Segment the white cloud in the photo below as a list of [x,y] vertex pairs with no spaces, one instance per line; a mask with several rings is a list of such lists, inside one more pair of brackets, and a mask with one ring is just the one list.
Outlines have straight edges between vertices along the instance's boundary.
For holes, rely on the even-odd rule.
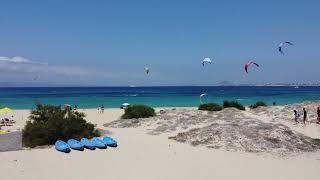
[[[37,83],[44,82],[53,84],[56,83],[62,83],[67,84],[71,83],[78,84],[94,84],[96,83],[105,85],[110,85],[111,82],[116,84],[121,81],[132,81],[140,76],[144,75],[142,72],[141,75],[134,74],[124,71],[119,72],[116,68],[100,67],[89,67],[58,65],[48,65],[50,64],[31,60],[23,57],[12,57],[12,58],[0,56],[0,86],[2,82],[8,82]],[[33,81],[33,79],[37,79],[37,81]]]
[[91,71],[86,68],[83,68],[74,66],[50,65],[47,63],[35,61],[22,57],[18,56],[12,57],[8,57],[0,56],[0,68],[1,72],[12,73],[17,73],[21,74],[25,73],[40,74],[40,73],[50,75],[71,75],[69,76],[76,75],[87,75],[95,71]]
[[12,57],[8,57],[0,56],[0,61],[8,63],[23,64],[33,64],[44,65],[48,65],[48,63],[47,63],[32,61],[23,57],[17,56]]

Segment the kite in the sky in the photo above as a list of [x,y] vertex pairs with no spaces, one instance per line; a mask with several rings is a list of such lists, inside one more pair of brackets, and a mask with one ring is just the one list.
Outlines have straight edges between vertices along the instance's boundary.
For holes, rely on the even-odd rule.
[[148,66],[145,66],[144,71],[145,69],[146,74],[149,74],[150,71]]
[[284,53],[282,49],[285,44],[291,45],[292,47],[293,43],[286,41],[288,42],[283,42],[279,44],[278,49],[279,52],[284,55]]
[[207,94],[205,93],[203,94],[201,94],[200,97],[200,103],[203,104],[202,98],[203,96],[207,96]]
[[37,76],[33,77],[33,81],[35,81],[39,79],[39,75],[35,75]]
[[260,67],[256,62],[252,61],[249,62],[244,65],[244,70],[245,68],[246,73],[248,73],[248,70],[249,68],[252,64],[258,67]]
[[211,64],[212,62],[213,61],[209,58],[204,58],[202,62],[203,67],[205,64],[206,63],[207,63]]

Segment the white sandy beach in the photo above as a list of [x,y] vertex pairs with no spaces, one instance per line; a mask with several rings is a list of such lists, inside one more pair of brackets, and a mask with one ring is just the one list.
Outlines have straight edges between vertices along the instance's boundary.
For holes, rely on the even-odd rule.
[[[104,114],[98,114],[95,109],[87,109],[83,110],[87,115],[87,120],[97,125],[97,127],[108,130],[112,132],[111,136],[118,140],[119,146],[116,148],[109,148],[106,150],[86,150],[83,152],[73,151],[68,154],[61,153],[57,151],[52,147],[48,148],[6,152],[0,153],[0,165],[1,179],[19,180],[68,179],[108,179],[112,180],[121,179],[172,179],[176,180],[213,179],[255,179],[265,180],[263,179],[284,180],[319,179],[320,159],[320,151],[301,154],[287,158],[280,158],[272,156],[245,152],[232,152],[216,149],[212,149],[204,147],[194,147],[187,144],[177,142],[168,138],[169,133],[165,133],[158,135],[150,135],[146,133],[148,127],[143,126],[135,128],[106,128],[102,124],[118,119],[124,110],[116,109],[107,109]],[[320,128],[316,124],[312,124],[305,127],[301,125],[294,125],[289,121],[282,122],[300,133],[316,138],[320,138]],[[18,110],[13,113],[17,122],[14,126],[2,128],[12,130],[23,127],[26,120],[29,114],[29,110]],[[278,111],[284,111],[282,107],[272,107],[271,112]],[[259,118],[263,121],[272,121],[262,114]],[[249,116],[253,116],[249,110],[245,112]],[[288,113],[288,118],[292,115]]]

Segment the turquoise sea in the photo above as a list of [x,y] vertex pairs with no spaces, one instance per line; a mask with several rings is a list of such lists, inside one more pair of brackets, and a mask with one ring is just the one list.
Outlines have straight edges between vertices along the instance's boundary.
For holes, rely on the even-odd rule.
[[199,95],[205,93],[209,95],[203,98],[203,101],[221,103],[225,100],[237,100],[246,105],[249,105],[259,100],[265,101],[271,105],[274,101],[278,105],[290,104],[310,100],[320,100],[320,87],[302,87],[296,88],[289,86],[268,87],[262,86],[181,86],[177,87],[20,87],[0,88],[0,106],[5,108],[5,106],[16,109],[30,109],[37,103],[41,103],[59,105],[69,104],[73,105],[77,105],[81,108],[96,108],[100,105],[116,108],[120,107],[122,103],[127,102],[131,104],[144,104],[156,107],[190,107],[199,105]]

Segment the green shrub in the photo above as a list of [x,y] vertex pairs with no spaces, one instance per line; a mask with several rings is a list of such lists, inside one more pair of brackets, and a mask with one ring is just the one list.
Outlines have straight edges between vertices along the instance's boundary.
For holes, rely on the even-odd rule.
[[222,108],[219,104],[211,103],[205,103],[207,104],[201,104],[198,108],[198,110],[215,111],[219,111],[223,109]]
[[224,101],[223,104],[223,108],[227,108],[232,107],[236,108],[240,110],[245,110],[245,108],[242,104],[237,101]]
[[80,140],[83,137],[91,138],[92,137],[100,136],[100,132],[96,129],[93,124],[86,122],[85,118],[85,114],[73,111],[64,110],[59,106],[55,106],[38,104],[35,109],[32,110],[29,119],[30,119],[25,126],[22,133],[23,139],[23,144],[28,147],[33,147],[43,145],[50,145],[54,144],[57,140],[61,140],[66,141],[71,138]]
[[262,101],[258,101],[254,104],[249,106],[251,107],[250,108],[254,109],[255,108],[262,106],[266,106],[268,105],[264,102]]
[[123,116],[122,114],[122,118],[125,119],[142,118],[145,118],[155,116],[155,110],[152,108],[148,106],[144,105],[131,105],[133,106],[128,106],[125,110],[125,112]]

